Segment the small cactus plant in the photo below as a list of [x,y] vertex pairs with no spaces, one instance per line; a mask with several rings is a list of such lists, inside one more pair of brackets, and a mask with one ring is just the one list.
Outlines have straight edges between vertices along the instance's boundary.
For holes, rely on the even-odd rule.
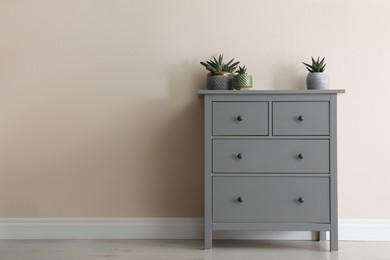
[[312,56],[312,64],[310,65],[304,62],[302,62],[306,67],[309,72],[312,73],[321,73],[325,71],[325,69],[326,63],[324,62],[325,58],[324,56],[321,60],[320,62],[320,57],[316,58],[318,59],[316,61]]
[[245,64],[242,68],[240,65],[238,70],[236,70],[236,73],[241,74],[246,74],[247,68],[246,69]]
[[233,87],[238,90],[241,90],[247,88],[251,88],[253,84],[253,82],[252,75],[247,74],[247,69],[244,64],[244,66],[242,68],[240,65],[238,70],[236,70],[236,74],[237,73],[233,78]]

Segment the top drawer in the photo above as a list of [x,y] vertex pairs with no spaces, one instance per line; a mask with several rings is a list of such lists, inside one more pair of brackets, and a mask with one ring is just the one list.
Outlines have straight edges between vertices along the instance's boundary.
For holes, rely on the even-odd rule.
[[299,136],[306,135],[329,135],[329,102],[273,102],[273,135],[279,136],[284,135],[290,136],[293,135]]
[[213,102],[212,123],[213,121],[213,135],[268,135],[268,102]]

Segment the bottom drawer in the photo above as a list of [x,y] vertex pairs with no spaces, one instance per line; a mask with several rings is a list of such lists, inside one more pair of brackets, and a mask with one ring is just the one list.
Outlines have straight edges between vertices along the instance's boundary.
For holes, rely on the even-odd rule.
[[329,223],[329,178],[323,177],[213,177],[213,222],[270,222],[274,223],[278,222],[291,223]]

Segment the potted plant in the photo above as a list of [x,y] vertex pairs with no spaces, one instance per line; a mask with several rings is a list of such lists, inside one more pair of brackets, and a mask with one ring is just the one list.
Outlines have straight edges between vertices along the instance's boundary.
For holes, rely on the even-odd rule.
[[210,71],[207,75],[207,89],[214,90],[226,90],[233,89],[233,78],[234,74],[233,73],[237,67],[240,61],[234,62],[234,58],[225,64],[223,58],[223,54],[220,54],[217,60],[214,56],[211,60],[204,62],[199,62],[209,71]]
[[253,84],[252,75],[246,73],[247,69],[244,64],[244,66],[243,67],[239,66],[239,69],[235,72],[239,74],[234,75],[233,80],[233,87],[238,90],[246,89],[247,88],[251,88]]
[[312,64],[310,65],[306,63],[302,62],[306,67],[309,72],[307,76],[306,81],[307,89],[329,89],[329,84],[330,82],[328,74],[324,72],[326,64],[325,61],[325,57],[320,60],[319,56],[316,61],[312,56]]

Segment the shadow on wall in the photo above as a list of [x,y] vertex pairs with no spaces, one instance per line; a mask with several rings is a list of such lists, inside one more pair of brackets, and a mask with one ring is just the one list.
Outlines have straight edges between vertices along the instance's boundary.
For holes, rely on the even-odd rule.
[[189,63],[184,63],[167,72],[168,83],[167,84],[169,95],[160,100],[145,100],[137,110],[142,114],[142,118],[153,119],[154,123],[143,119],[144,126],[140,129],[146,129],[149,135],[145,138],[143,148],[137,161],[141,166],[142,172],[138,173],[143,175],[141,185],[146,188],[143,192],[148,204],[153,205],[145,209],[147,217],[201,217],[203,213],[203,99],[197,96],[196,90],[204,87],[205,75],[196,61]]

